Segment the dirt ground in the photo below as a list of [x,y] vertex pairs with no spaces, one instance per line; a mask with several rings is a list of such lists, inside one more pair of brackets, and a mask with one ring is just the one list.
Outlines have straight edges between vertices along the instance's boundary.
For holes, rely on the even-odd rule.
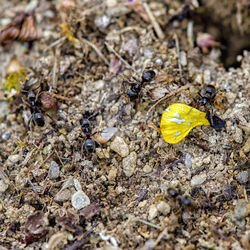
[[[250,145],[249,105],[250,67],[250,6],[248,1],[196,1],[157,1],[81,0],[36,1],[2,0],[0,10],[0,231],[0,249],[181,249],[250,249],[249,155]],[[177,144],[169,144],[163,140],[159,129],[162,112],[173,103],[185,103],[226,121],[220,132],[210,126],[199,126],[193,129],[187,137]],[[207,105],[200,105],[206,85],[215,86],[215,95],[208,95]],[[145,72],[151,73],[150,79],[145,80]]]

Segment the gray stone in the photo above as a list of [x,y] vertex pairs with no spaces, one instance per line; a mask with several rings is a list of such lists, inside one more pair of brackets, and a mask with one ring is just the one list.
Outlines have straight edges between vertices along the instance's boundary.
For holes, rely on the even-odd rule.
[[11,133],[8,131],[6,131],[2,133],[1,136],[1,140],[6,141],[11,137]]
[[81,162],[82,167],[87,168],[93,168],[93,162],[91,161],[85,160]]
[[8,108],[8,103],[5,101],[0,101],[0,119],[7,115],[9,111]]
[[236,177],[239,182],[242,183],[247,183],[247,182],[249,178],[249,172],[247,171],[242,171],[244,172],[240,172],[237,176],[238,177]]
[[72,195],[72,197],[71,201],[72,205],[75,209],[79,210],[89,205],[90,204],[90,200],[88,196],[82,191],[78,191]]
[[52,161],[50,164],[50,168],[48,174],[48,178],[53,179],[55,179],[59,177],[60,173],[60,169],[58,165],[55,161]]

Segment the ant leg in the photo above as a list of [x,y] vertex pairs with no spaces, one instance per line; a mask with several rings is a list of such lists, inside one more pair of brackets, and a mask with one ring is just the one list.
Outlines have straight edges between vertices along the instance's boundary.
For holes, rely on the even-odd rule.
[[34,123],[34,121],[33,114],[32,114],[29,119],[29,124],[28,125],[31,132],[32,134],[32,123]]
[[83,160],[83,151],[84,143],[83,141],[81,148],[81,160]]

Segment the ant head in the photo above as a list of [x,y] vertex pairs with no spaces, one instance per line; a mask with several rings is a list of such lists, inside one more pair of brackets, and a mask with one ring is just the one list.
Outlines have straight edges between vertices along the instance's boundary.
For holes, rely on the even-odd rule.
[[212,85],[207,85],[203,87],[201,91],[201,95],[204,97],[210,98],[210,99],[214,97],[215,95],[215,91],[216,93],[215,87]]
[[41,127],[43,127],[45,125],[45,121],[43,115],[39,112],[38,112],[34,114],[34,120],[37,125]]
[[34,92],[32,91],[31,90],[28,94],[28,100],[31,102],[35,102],[36,98],[36,96]]
[[143,71],[142,77],[142,81],[144,82],[148,82],[152,81],[155,76],[155,72],[153,70],[149,70],[147,71]]
[[90,127],[90,121],[88,119],[84,119],[83,121],[82,119],[81,125],[83,128]]
[[205,106],[210,103],[210,99],[206,97],[202,97],[201,99],[201,103],[204,107]]

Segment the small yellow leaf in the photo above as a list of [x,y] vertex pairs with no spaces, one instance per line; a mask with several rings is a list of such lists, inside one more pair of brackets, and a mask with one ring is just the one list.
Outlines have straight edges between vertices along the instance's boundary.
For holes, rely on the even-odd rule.
[[163,112],[160,127],[162,135],[165,141],[171,144],[175,144],[183,140],[194,127],[204,125],[210,125],[209,121],[206,118],[206,113],[200,111],[188,105],[180,103],[176,103],[171,105]]

